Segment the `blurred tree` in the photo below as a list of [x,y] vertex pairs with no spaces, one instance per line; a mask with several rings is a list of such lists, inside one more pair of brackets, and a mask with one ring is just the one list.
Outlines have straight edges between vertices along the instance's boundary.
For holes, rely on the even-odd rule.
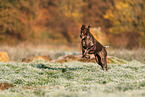
[[81,20],[82,15],[81,11],[81,7],[83,3],[83,1],[81,0],[60,0],[54,1],[56,0],[50,0],[48,4],[49,4],[50,11],[51,13],[51,17],[49,21],[48,20],[48,25],[55,31],[56,31],[55,33],[59,32],[66,38],[68,42],[72,42],[76,37],[74,36],[78,36],[79,29],[78,26]]
[[126,0],[0,0],[0,41],[3,41],[2,40],[11,42],[11,39],[24,40],[29,40],[29,39],[36,42],[41,42],[40,38],[41,39],[44,40],[48,40],[48,38],[56,39],[60,38],[65,40],[64,41],[72,42],[78,38],[80,30],[80,26],[82,22],[86,24],[90,24],[90,23],[94,26],[92,27],[97,27],[102,28],[102,31],[107,33],[107,37],[112,34],[109,38],[111,40],[112,39],[111,43],[117,44],[114,37],[111,36],[115,35],[116,39],[121,40],[120,43],[123,41],[122,45],[124,45],[124,47],[133,47],[133,45],[138,44],[137,46],[142,45],[140,46],[145,45],[145,9],[145,0],[132,0],[134,1]]
[[30,25],[31,21],[34,20],[36,14],[35,9],[37,9],[32,7],[35,7],[34,2],[34,1],[37,2],[34,0],[29,1],[31,0],[1,0],[0,3],[1,4],[0,7],[1,7],[0,14],[0,34],[6,35],[9,36],[13,36],[18,39],[20,40],[24,40],[28,38],[28,36],[30,36],[32,31]]
[[[144,19],[145,15],[145,5],[144,7],[145,1],[143,0],[132,0],[134,1],[126,0],[115,0],[115,5],[110,8],[104,16],[107,20],[108,18],[111,23],[111,26],[109,30],[112,34],[118,35],[125,34],[122,36],[129,38],[130,36],[130,40],[128,40],[127,48],[128,47],[132,47],[136,45],[136,46],[143,45],[145,44],[145,17]],[[133,34],[135,36],[137,36],[132,39],[133,37],[132,38]]]
[[101,27],[104,32],[107,32],[107,30],[110,26],[110,21],[109,23],[108,19],[106,19],[103,17],[108,9],[111,7],[109,6],[112,6],[114,0],[83,0],[84,2],[84,6],[82,8],[83,18],[82,18],[84,23],[86,24],[90,24],[90,23],[95,27]]

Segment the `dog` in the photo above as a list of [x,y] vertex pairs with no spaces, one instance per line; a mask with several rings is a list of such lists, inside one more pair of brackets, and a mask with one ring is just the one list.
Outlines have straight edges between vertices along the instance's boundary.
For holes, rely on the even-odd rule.
[[89,54],[94,54],[96,61],[102,68],[104,71],[105,67],[107,72],[108,71],[107,62],[106,57],[107,59],[107,52],[105,48],[106,48],[106,47],[99,43],[94,37],[91,33],[90,30],[90,26],[91,28],[90,24],[86,29],[85,25],[82,25],[81,30],[81,35],[80,35],[82,47],[82,58],[87,57],[85,58],[89,58],[90,57],[86,55]]

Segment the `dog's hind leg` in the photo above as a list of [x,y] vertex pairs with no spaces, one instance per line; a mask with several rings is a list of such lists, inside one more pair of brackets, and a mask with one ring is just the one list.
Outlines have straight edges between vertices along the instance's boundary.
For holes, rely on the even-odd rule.
[[95,57],[96,61],[102,68],[103,70],[103,66],[101,61],[101,57],[97,54],[95,54]]
[[103,48],[101,52],[99,52],[99,55],[101,59],[102,67],[103,65],[103,71],[106,67],[106,71],[108,71],[107,62],[106,60],[107,56],[107,51]]

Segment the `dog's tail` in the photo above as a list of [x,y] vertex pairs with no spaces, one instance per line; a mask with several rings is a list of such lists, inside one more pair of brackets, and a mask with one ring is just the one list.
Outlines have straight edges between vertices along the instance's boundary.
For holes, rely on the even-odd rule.
[[105,48],[109,48],[109,46],[104,46]]

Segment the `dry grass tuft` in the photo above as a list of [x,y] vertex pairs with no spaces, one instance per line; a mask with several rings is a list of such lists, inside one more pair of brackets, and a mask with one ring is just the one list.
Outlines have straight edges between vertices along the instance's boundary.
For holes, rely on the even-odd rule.
[[0,90],[3,90],[8,89],[12,87],[14,87],[14,85],[7,83],[0,83]]
[[37,59],[41,59],[49,62],[50,61],[53,59],[48,55],[49,56],[42,56],[34,57],[24,58],[23,57],[22,62],[26,62],[27,63]]
[[[96,63],[96,61],[94,57],[92,56],[89,58],[81,58],[81,55],[65,55],[67,56],[62,56],[57,59],[58,60],[52,61],[55,62],[63,63],[66,62],[75,61],[88,62]],[[116,63],[125,64],[126,63],[125,60],[123,60],[110,56],[108,56],[107,59],[107,63],[112,63],[112,64]]]
[[7,52],[0,52],[0,61],[4,62],[8,62],[9,60],[9,58]]

